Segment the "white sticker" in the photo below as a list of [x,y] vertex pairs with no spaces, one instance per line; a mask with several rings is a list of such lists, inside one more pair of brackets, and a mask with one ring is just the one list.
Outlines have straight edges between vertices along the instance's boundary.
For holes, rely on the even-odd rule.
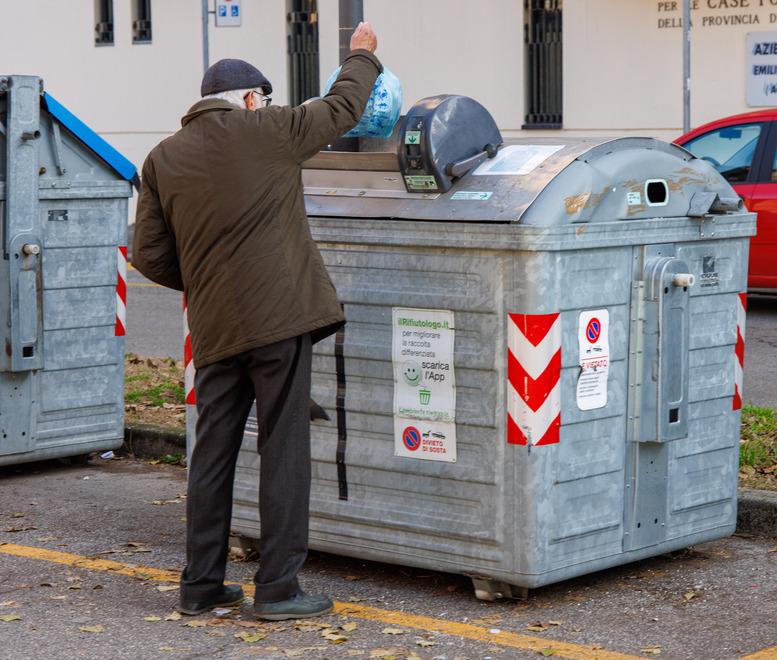
[[395,455],[419,459],[456,462],[456,438],[455,409],[456,401],[454,363],[454,313],[446,310],[394,308],[392,316],[393,342]]
[[641,192],[628,192],[626,196],[628,206],[635,206],[642,204]]
[[492,196],[493,192],[467,191],[456,191],[451,197],[452,200],[462,200],[483,201],[487,201]]
[[578,335],[580,374],[577,385],[577,407],[582,410],[591,410],[604,407],[607,403],[608,392],[607,387],[610,359],[609,336],[609,313],[607,309],[582,312],[579,317],[579,328]]
[[496,156],[483,162],[472,174],[476,175],[525,175],[530,173],[548,158],[567,145],[510,145],[501,149]]

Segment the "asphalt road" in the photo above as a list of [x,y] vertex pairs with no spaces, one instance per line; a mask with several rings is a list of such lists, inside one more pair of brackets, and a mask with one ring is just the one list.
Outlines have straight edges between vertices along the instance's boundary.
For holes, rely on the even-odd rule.
[[[128,317],[127,350],[143,356],[182,358],[183,350],[181,304],[181,294],[151,283],[136,271],[130,270],[128,275],[129,283],[127,311]],[[744,399],[758,405],[777,409],[777,296],[751,295],[748,299],[746,330],[746,343]]]
[[127,318],[126,350],[143,356],[160,357],[172,357],[182,360],[183,354],[182,293],[152,283],[131,267],[128,272]]
[[[321,627],[255,623],[248,604],[218,619],[213,613],[179,620],[172,616],[178,596],[175,584],[184,559],[185,470],[129,460],[96,461],[84,467],[52,462],[0,469],[0,658],[186,658],[299,657],[307,659],[358,657],[454,659],[541,657],[539,653],[572,658],[656,657],[711,660],[742,657],[777,645],[777,557],[774,540],[734,537],[697,546],[693,550],[643,561],[532,591],[526,601],[479,602],[474,598],[468,578],[313,553],[300,575],[304,589],[332,594],[338,601],[338,612],[312,621]],[[248,585],[257,566],[254,562],[229,562],[228,578]],[[328,626],[347,639],[335,645],[321,635]],[[235,635],[262,633],[251,642]],[[777,648],[757,657],[777,657]]]
[[744,400],[762,406],[777,408],[777,296],[749,295],[747,305],[744,383]]

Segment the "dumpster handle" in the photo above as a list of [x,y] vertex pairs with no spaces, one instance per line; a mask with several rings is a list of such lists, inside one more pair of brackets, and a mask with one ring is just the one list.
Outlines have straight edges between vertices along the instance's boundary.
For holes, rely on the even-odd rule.
[[488,143],[481,152],[473,156],[448,164],[445,169],[446,174],[453,178],[459,178],[488,158],[489,159],[495,157],[498,152],[498,146]]

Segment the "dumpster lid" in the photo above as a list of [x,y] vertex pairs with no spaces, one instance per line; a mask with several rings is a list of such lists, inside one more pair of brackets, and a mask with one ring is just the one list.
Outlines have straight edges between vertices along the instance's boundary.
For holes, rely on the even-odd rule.
[[407,192],[397,152],[398,139],[386,141],[382,151],[364,152],[321,152],[303,164],[303,179],[307,211],[309,216],[409,220],[514,223],[544,226],[582,222],[605,222],[651,218],[688,216],[695,193],[715,193],[722,198],[735,198],[736,194],[725,180],[709,164],[677,146],[649,137],[583,138],[564,135],[558,137],[506,139],[495,156],[485,160],[453,181],[448,191]]
[[136,166],[46,91],[42,95],[46,108],[50,114],[99,157],[121,177],[137,186],[138,176]]

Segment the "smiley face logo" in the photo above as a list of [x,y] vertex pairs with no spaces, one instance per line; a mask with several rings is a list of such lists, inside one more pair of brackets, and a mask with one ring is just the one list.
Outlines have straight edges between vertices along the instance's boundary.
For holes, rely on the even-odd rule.
[[422,373],[420,365],[413,361],[408,361],[404,363],[402,370],[402,377],[408,385],[414,386],[418,386],[421,380]]

